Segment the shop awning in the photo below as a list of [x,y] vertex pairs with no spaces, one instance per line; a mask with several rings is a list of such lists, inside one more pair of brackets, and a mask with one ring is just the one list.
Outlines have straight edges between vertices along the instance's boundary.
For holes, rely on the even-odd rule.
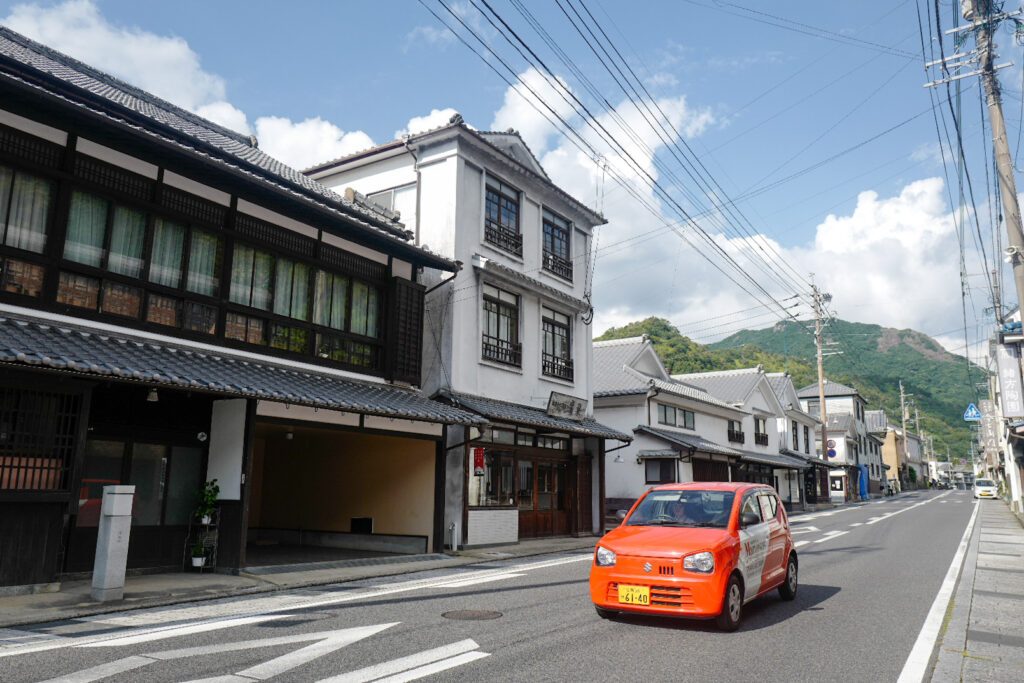
[[634,433],[650,435],[685,449],[697,452],[730,456],[736,458],[742,456],[739,451],[713,443],[696,435],[692,435],[641,425],[634,429]]
[[742,457],[744,461],[781,468],[792,469],[808,469],[810,466],[805,459],[783,454],[769,454],[747,451],[742,451]]
[[832,467],[831,463],[829,463],[815,456],[794,451],[787,449],[781,449],[780,453],[789,457],[798,459],[804,462],[809,466],[827,467],[826,468]]
[[440,396],[450,401],[455,405],[466,410],[472,411],[492,421],[524,425],[548,431],[565,433],[578,436],[590,436],[627,442],[633,441],[633,437],[601,424],[589,416],[581,421],[549,416],[544,409],[462,393],[443,391]]
[[150,386],[208,392],[227,396],[264,399],[300,405],[380,416],[449,424],[473,425],[486,422],[477,415],[427,398],[418,391],[388,384],[358,381],[327,369],[320,370],[311,365],[276,363],[273,358],[168,338],[137,336],[110,326],[91,327],[86,324],[67,324],[4,312],[0,319],[0,364],[42,369],[110,381],[136,382]]

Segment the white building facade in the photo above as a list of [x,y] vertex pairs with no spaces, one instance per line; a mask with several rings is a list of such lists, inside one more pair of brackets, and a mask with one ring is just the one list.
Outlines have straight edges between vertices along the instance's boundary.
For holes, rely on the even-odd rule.
[[399,215],[421,246],[462,264],[461,272],[444,280],[439,272],[423,274],[427,286],[423,364],[424,392],[485,416],[493,426],[480,435],[469,429],[449,439],[446,469],[445,511],[451,544],[484,545],[540,536],[595,533],[600,530],[604,439],[629,441],[630,436],[594,422],[591,406],[591,309],[587,291],[589,260],[593,230],[604,218],[554,185],[517,134],[481,132],[468,128],[457,115],[448,125],[316,167],[306,173],[333,189],[349,188]]

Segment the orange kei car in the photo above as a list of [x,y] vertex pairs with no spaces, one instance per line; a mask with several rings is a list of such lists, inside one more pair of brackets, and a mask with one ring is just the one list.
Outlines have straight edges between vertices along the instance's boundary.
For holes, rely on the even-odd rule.
[[791,600],[796,597],[798,560],[792,541],[787,515],[773,488],[759,483],[696,482],[655,487],[638,500],[620,526],[606,534],[597,544],[590,576],[590,595],[599,615],[606,618],[617,612],[716,619],[721,628],[734,631],[739,624],[744,604],[778,587],[782,599]]

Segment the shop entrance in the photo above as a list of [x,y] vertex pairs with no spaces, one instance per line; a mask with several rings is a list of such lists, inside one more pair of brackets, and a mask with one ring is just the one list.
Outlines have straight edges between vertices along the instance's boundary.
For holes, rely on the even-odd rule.
[[557,535],[569,534],[568,485],[568,463],[564,461],[553,461],[549,459],[533,458],[520,454],[517,458],[517,495],[519,514],[519,537],[528,538]]

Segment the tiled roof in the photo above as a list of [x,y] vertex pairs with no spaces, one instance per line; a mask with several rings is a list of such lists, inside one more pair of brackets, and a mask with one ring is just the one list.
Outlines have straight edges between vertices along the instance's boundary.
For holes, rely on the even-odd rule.
[[805,469],[810,466],[804,458],[792,456],[781,452],[778,454],[767,454],[749,451],[741,451],[744,460],[760,464],[764,464],[782,468],[795,469]]
[[474,268],[489,273],[498,278],[520,285],[524,285],[536,291],[540,291],[552,298],[558,300],[580,312],[584,312],[590,309],[590,304],[562,290],[527,275],[521,271],[502,264],[498,261],[479,254],[474,254],[473,259]]
[[683,434],[679,432],[641,425],[634,429],[635,433],[647,434],[661,439],[667,442],[686,448],[706,453],[742,457],[741,452],[715,443],[696,435]]
[[766,377],[773,391],[780,402],[785,406],[786,390],[787,385],[793,383],[788,373],[767,373]]
[[629,442],[633,437],[599,423],[591,417],[586,417],[582,422],[569,419],[549,416],[544,409],[462,393],[443,391],[441,395],[449,399],[456,405],[479,414],[493,421],[522,424],[548,430]]
[[649,389],[649,383],[632,373],[624,371],[624,366],[628,366],[641,352],[647,343],[645,336],[598,342],[593,343],[592,381],[595,396],[616,395],[645,392]]
[[867,431],[873,433],[886,432],[888,425],[888,420],[884,410],[865,410],[865,420]]
[[[101,71],[8,29],[0,25],[0,68],[6,77],[106,117],[114,125],[140,131],[170,142],[183,151],[201,159],[203,163],[246,175],[250,179],[285,191],[293,200],[333,212],[344,218],[352,228],[387,240],[407,251],[413,251],[426,261],[454,270],[454,264],[407,242],[409,235],[402,224],[361,203],[349,201],[328,188],[268,155],[254,146],[248,137],[211,122]],[[20,70],[31,74],[31,80],[26,80],[14,73]]]
[[784,448],[780,449],[780,453],[789,457],[798,459],[803,461],[807,464],[813,466],[828,466],[828,463],[814,455],[807,454]]
[[671,376],[675,380],[698,387],[716,398],[731,404],[743,404],[760,380],[763,374],[760,367],[735,370],[685,374]]
[[[825,396],[839,396],[860,395],[856,389],[828,379],[826,378],[824,382],[824,390]],[[819,388],[817,383],[798,389],[797,394],[799,398],[817,398],[819,395]]]
[[77,325],[52,324],[36,318],[5,313],[0,319],[0,364],[44,369],[110,380],[134,381],[147,385],[208,392],[230,396],[256,398],[365,414],[452,424],[478,424],[484,421],[473,414],[429,399],[417,391],[386,384],[344,379],[333,373],[292,368],[268,358],[264,362],[233,354],[228,348],[221,354],[197,350],[186,341],[166,343],[140,337],[89,328],[87,324]]
[[844,413],[827,414],[828,423],[827,428],[827,432],[847,432],[851,430],[854,421],[852,415]]

